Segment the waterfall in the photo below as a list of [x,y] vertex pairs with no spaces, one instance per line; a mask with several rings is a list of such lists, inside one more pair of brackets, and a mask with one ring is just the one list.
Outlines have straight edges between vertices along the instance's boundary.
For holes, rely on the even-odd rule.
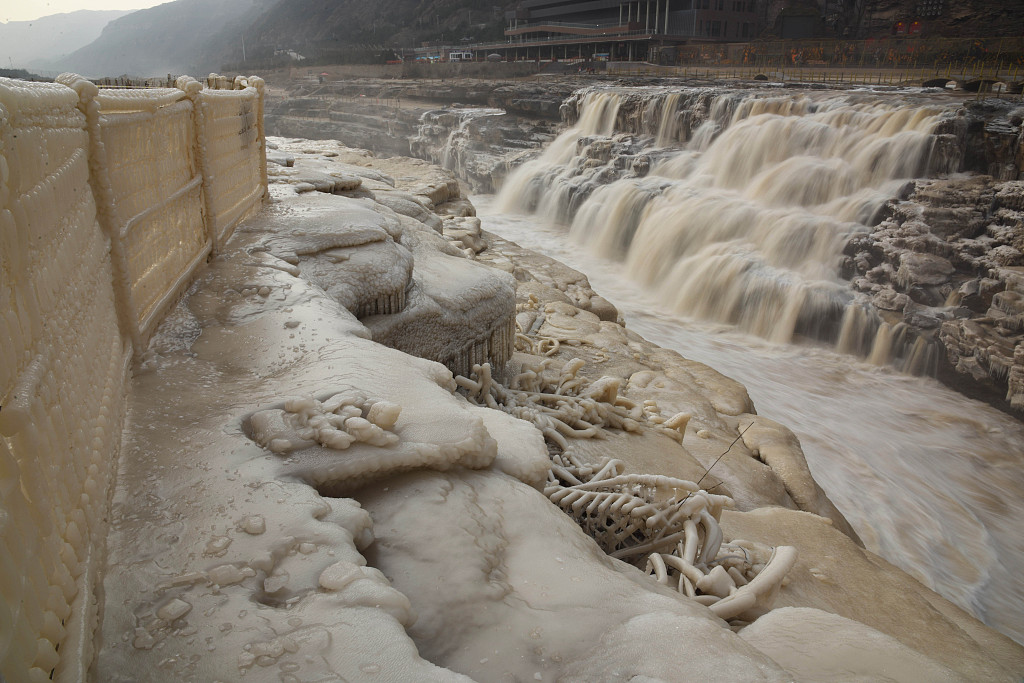
[[[887,200],[909,179],[926,175],[940,108],[883,102],[857,94],[678,91],[621,88],[580,92],[562,107],[579,118],[538,158],[521,166],[509,178],[497,199],[500,211],[535,212],[547,220],[567,224],[572,239],[603,257],[624,262],[628,274],[648,288],[661,303],[684,315],[729,324],[780,343],[806,336],[834,344],[846,352],[897,363],[919,372],[930,364],[928,343],[892,329],[838,276],[843,248],[851,235],[868,230]],[[634,162],[645,157],[651,170]]]
[[589,137],[607,138],[613,133],[621,98],[618,93],[610,91],[592,91],[586,93],[581,104],[581,113],[576,124],[554,139],[538,158],[527,163],[510,173],[498,198],[498,210],[509,212],[524,210],[536,212],[554,222],[565,222],[571,215],[571,199],[581,187],[598,182],[593,173],[585,173],[586,159],[579,154],[579,149]]
[[420,118],[420,122],[416,136],[410,140],[410,150],[412,154],[424,157],[446,169],[453,171],[463,177],[468,175],[466,165],[466,149],[472,142],[472,124],[480,118],[503,115],[505,110],[492,108],[463,108],[457,107],[424,112]]

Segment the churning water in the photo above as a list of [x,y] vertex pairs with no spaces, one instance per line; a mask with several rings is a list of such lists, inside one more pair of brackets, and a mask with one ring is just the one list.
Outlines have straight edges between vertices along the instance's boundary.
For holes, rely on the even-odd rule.
[[[640,283],[667,310],[704,320],[723,323],[779,343],[805,336],[918,373],[930,370],[935,352],[923,339],[909,338],[882,321],[838,276],[842,251],[851,234],[864,231],[883,206],[910,179],[923,175],[934,165],[932,132],[944,111],[934,104],[889,104],[863,94],[778,95],[721,91],[660,92],[647,89],[595,90],[573,96],[579,119],[537,158],[511,173],[496,202],[499,211],[533,213],[550,222],[568,225],[571,237],[601,257],[622,262],[625,276]],[[614,134],[624,130],[635,138]]]

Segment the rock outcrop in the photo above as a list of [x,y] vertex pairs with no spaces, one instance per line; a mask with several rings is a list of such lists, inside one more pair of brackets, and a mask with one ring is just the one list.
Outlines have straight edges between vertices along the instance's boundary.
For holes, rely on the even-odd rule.
[[870,296],[871,303],[891,326],[902,326],[914,335],[940,345],[943,353],[938,367],[940,378],[961,390],[1017,411],[1024,410],[1024,376],[1020,364],[1024,356],[1024,188],[1024,181],[998,182],[987,175],[918,181],[906,188],[905,199],[888,203],[885,218],[869,233],[855,236],[847,245],[845,265],[855,289]]
[[333,139],[354,147],[372,149],[376,155],[418,156],[455,172],[477,192],[494,192],[520,154],[538,149],[552,138],[562,102],[580,83],[565,78],[551,83],[495,83],[483,80],[463,79],[445,82],[432,80],[404,81],[357,79],[326,84],[299,84],[291,87],[287,98],[269,97],[265,116],[267,129],[270,134],[317,139]]

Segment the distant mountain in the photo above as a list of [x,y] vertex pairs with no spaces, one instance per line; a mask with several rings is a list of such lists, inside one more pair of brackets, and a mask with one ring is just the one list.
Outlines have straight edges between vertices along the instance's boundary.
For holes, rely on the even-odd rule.
[[186,73],[200,75],[219,68],[219,63],[209,61],[209,56],[220,35],[238,33],[255,15],[259,15],[272,4],[272,0],[175,0],[149,9],[139,10],[110,23],[93,43],[75,51],[60,62],[60,68],[78,72],[90,77],[122,75],[145,76]]
[[200,75],[229,64],[238,68],[264,68],[290,57],[280,55],[290,51],[322,61],[359,59],[388,47],[409,46],[430,40],[443,40],[450,43],[502,39],[504,0],[439,0],[196,0],[176,0],[150,9],[137,11],[110,23],[97,40],[67,56],[57,65],[58,69],[75,71],[91,77],[120,75],[151,76],[185,73]]
[[[244,29],[247,65],[262,67],[275,65],[274,53],[279,56],[290,51],[321,63],[372,60],[389,48],[412,47],[428,41],[441,41],[450,44],[504,40],[504,10],[511,4],[505,0],[328,0],[280,0],[256,17]],[[236,69],[244,70],[241,60],[242,35],[235,34],[232,39],[226,39],[212,47],[211,57]]]
[[99,37],[104,27],[110,22],[131,13],[123,10],[96,11],[82,10],[74,12],[43,17],[32,21],[14,21],[0,24],[0,67],[21,68],[30,66],[49,69],[48,63],[53,62],[91,43]]

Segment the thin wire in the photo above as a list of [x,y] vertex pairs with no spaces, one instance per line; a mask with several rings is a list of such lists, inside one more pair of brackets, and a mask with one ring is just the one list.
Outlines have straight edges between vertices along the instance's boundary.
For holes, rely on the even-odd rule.
[[[697,483],[698,488],[701,483],[711,470],[731,449],[742,437],[745,432],[755,423],[753,421],[745,427],[738,435],[726,450],[726,451],[722,453],[706,471],[699,481]],[[717,486],[722,484],[719,483]]]

